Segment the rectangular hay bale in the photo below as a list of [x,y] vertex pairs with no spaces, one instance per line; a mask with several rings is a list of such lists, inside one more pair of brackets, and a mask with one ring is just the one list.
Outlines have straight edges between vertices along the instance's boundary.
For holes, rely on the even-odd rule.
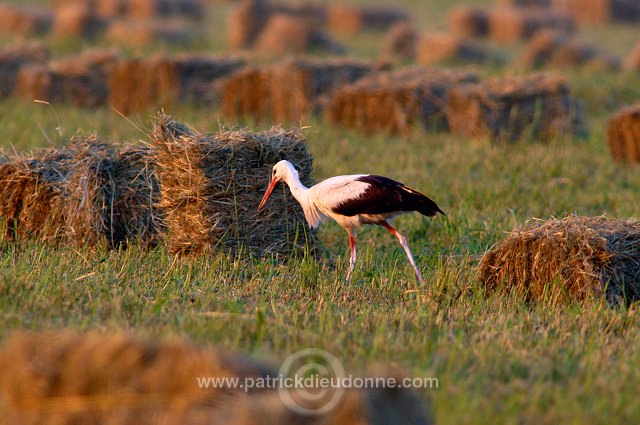
[[152,133],[151,142],[156,152],[155,161],[160,190],[159,206],[164,212],[167,245],[172,253],[194,253],[211,250],[236,253],[242,250],[257,255],[288,255],[315,247],[314,232],[307,230],[303,211],[287,191],[274,191],[275,198],[258,214],[257,207],[270,178],[271,168],[278,160],[287,159],[299,170],[302,181],[308,183],[313,161],[299,132],[276,129],[262,133],[252,133],[239,131],[221,132],[213,136],[198,133],[166,116],[161,116]]
[[636,164],[640,164],[640,104],[636,104],[631,106],[624,108],[616,113],[608,120],[607,129],[607,140],[610,152],[615,162]]
[[498,290],[506,292],[516,291],[525,300],[542,300],[546,297],[556,300],[582,300],[595,296],[605,296],[613,302],[637,300],[640,296],[640,263],[636,260],[640,254],[640,220],[609,220],[603,217],[586,217],[570,216],[560,220],[554,219],[511,232],[507,237],[485,253],[479,265],[478,272],[480,281],[490,292]]

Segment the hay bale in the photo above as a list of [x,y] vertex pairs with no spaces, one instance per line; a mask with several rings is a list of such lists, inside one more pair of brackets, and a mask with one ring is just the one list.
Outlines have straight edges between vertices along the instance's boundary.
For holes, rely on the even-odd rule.
[[271,111],[271,102],[273,86],[271,83],[273,71],[273,67],[261,67],[249,66],[238,70],[214,84],[213,90],[215,94],[220,100],[222,114],[230,120],[235,120],[244,117],[254,117],[256,121],[263,121],[270,117]]
[[148,20],[126,19],[118,19],[110,22],[106,29],[106,38],[111,41],[128,45],[132,44],[137,45],[143,45],[158,42],[173,44],[188,45],[192,43],[196,40],[197,36],[187,23],[181,20]]
[[577,22],[582,23],[596,23],[600,24],[610,22],[640,22],[640,3],[636,0],[554,0],[553,2],[556,9],[565,11],[574,17]]
[[135,19],[145,19],[163,17],[172,17],[181,16],[192,19],[202,19],[205,13],[204,5],[202,0],[129,0],[127,3],[127,15]]
[[87,2],[71,2],[73,3],[63,4],[54,9],[54,16],[52,32],[56,37],[91,37],[96,35],[104,28],[104,21],[98,17],[93,6]]
[[530,38],[539,30],[550,29],[569,34],[575,30],[575,23],[572,17],[567,13],[550,9],[524,9],[502,8],[496,8],[489,11],[489,37],[494,41],[507,43]]
[[0,99],[9,96],[14,92],[17,81],[19,70],[24,66],[30,64],[44,64],[48,60],[49,54],[49,50],[43,43],[37,42],[26,43],[21,42],[3,48],[0,52]]
[[626,58],[623,65],[624,69],[634,71],[640,70],[640,40]]
[[593,296],[605,296],[612,301],[626,300],[631,301],[640,299],[640,268],[637,259],[640,254],[640,221],[632,219],[609,220],[603,217],[586,217],[570,216],[560,220],[555,219],[514,231],[485,254],[479,264],[479,279],[489,291],[515,291],[527,300],[560,299],[583,300]]
[[127,13],[129,2],[128,0],[95,0],[95,10],[98,17],[107,19],[124,17]]
[[305,248],[314,249],[316,242],[313,232],[307,229],[302,210],[287,191],[279,192],[264,213],[257,214],[256,208],[269,181],[272,167],[278,160],[286,159],[292,162],[299,171],[302,181],[308,184],[313,161],[299,132],[276,129],[262,133],[234,132],[221,132],[212,137],[197,133],[182,124],[172,121],[169,117],[161,116],[151,135],[151,142],[156,152],[155,163],[161,193],[159,206],[165,213],[166,241],[172,253],[194,253],[211,250],[236,253],[243,251],[258,255],[287,255],[304,252]]
[[537,68],[545,66],[552,66],[562,68],[571,68],[581,66],[590,67],[596,69],[608,69],[615,70],[620,68],[620,61],[613,56],[600,51],[577,38],[560,32],[547,30],[538,32],[525,47],[516,62],[520,67],[531,68]]
[[401,70],[375,73],[351,84],[346,85],[335,91],[329,99],[325,112],[326,117],[332,124],[347,128],[356,128],[368,134],[379,131],[390,133],[410,133],[415,123],[420,122],[425,129],[447,129],[444,111],[449,90],[455,85],[479,80],[475,74],[463,71],[443,70],[416,67]]
[[379,6],[361,7],[351,6],[335,3],[331,3],[327,9],[327,25],[330,31],[348,35],[352,35],[363,30],[387,30],[395,24],[409,21],[409,15],[405,10],[397,8]]
[[419,36],[416,47],[416,62],[422,65],[428,65],[439,62],[446,61],[458,62],[466,64],[479,63],[481,64],[490,62],[497,63],[503,62],[503,58],[500,53],[478,42],[446,33],[424,33]]
[[245,49],[251,47],[268,22],[271,11],[269,6],[265,0],[242,0],[229,16],[228,33],[229,45],[232,50]]
[[391,27],[385,36],[382,46],[380,57],[384,60],[396,60],[407,61],[414,60],[416,56],[417,44],[419,37],[419,33],[410,23],[398,23]]
[[[183,339],[153,342],[125,333],[109,333],[97,332],[79,333],[65,331],[15,332],[7,338],[0,350],[0,366],[6,371],[0,377],[0,403],[10,423],[54,423],[58,425],[86,425],[99,423],[140,425],[161,423],[166,425],[189,424],[269,425],[273,424],[292,425],[351,424],[374,425],[429,425],[433,422],[425,412],[422,399],[412,391],[395,387],[359,389],[345,389],[335,408],[312,415],[304,415],[285,404],[274,384],[279,377],[269,367],[238,355],[212,347],[199,347]],[[405,376],[392,367],[361,377],[396,381],[401,383]],[[299,406],[308,409],[321,409],[328,400],[320,398],[314,401],[306,394],[295,399]],[[236,380],[239,384],[263,382],[267,388],[247,390],[237,384],[235,388],[229,383]],[[198,384],[198,380],[225,380],[228,385],[216,389],[212,383],[206,388]]]
[[640,163],[640,103],[632,106],[626,107],[614,114],[608,121],[607,138],[609,148],[614,161],[621,163],[630,163],[635,164]]
[[489,17],[486,10],[479,8],[473,8],[465,6],[459,6],[452,8],[448,15],[448,27],[451,33],[465,37],[486,37],[489,33]]
[[0,166],[0,176],[2,199],[0,206],[0,216],[7,220],[9,238],[19,237],[54,243],[66,241],[78,246],[93,246],[102,245],[108,248],[124,247],[128,242],[137,241],[147,244],[155,244],[160,213],[153,207],[158,190],[148,149],[134,147],[121,150],[101,142],[94,136],[74,138],[65,146],[60,149],[47,149],[31,157],[20,157]]
[[284,14],[272,14],[265,27],[258,37],[255,44],[256,49],[271,55],[282,55],[286,53],[302,53],[308,51],[323,51],[333,53],[344,53],[344,48],[336,41],[332,40],[313,25],[311,21]]
[[123,114],[145,111],[152,107],[169,107],[177,102],[180,96],[180,80],[178,70],[178,65],[175,58],[157,55],[144,58],[135,58],[118,62],[108,75],[109,96],[108,101],[111,107]]
[[16,90],[16,95],[27,100],[32,100],[36,99],[51,102],[67,102],[79,107],[92,107],[103,105],[108,98],[109,88],[106,82],[107,76],[116,65],[121,55],[115,50],[109,49],[92,49],[84,52],[80,55],[69,57],[51,62],[46,65],[32,65],[21,68],[18,72]]
[[47,9],[29,6],[14,6],[6,4],[0,4],[0,32],[21,36],[38,35],[42,35],[49,31],[52,25],[53,19],[53,14]]
[[570,97],[568,87],[564,79],[558,76],[540,73],[519,77],[495,78],[481,83],[454,86],[449,92],[446,111],[449,128],[455,134],[479,138],[487,137],[496,142],[518,140],[522,138],[544,139],[565,134],[577,134],[583,131],[583,123],[575,100]]
[[210,104],[212,101],[212,88],[217,81],[244,67],[246,62],[243,58],[226,55],[222,56],[187,54],[180,54],[175,57],[180,84],[180,100],[200,104]]
[[498,4],[502,6],[521,8],[550,8],[553,4],[553,0],[499,0]]

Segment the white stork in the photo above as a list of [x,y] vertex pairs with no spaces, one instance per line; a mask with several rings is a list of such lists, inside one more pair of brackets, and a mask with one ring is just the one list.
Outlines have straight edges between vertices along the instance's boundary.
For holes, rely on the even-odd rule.
[[354,229],[366,224],[372,224],[384,226],[397,238],[405,251],[420,283],[424,283],[404,236],[398,232],[389,224],[389,220],[402,213],[416,211],[426,216],[431,217],[444,212],[427,196],[396,181],[382,176],[365,174],[336,176],[325,180],[309,188],[305,187],[300,181],[298,172],[290,162],[283,160],[274,165],[271,180],[258,208],[258,211],[264,206],[278,182],[283,181],[288,185],[292,194],[302,207],[307,221],[311,228],[316,228],[330,217],[346,230],[349,236],[351,254],[347,280],[351,277],[356,261],[356,254]]

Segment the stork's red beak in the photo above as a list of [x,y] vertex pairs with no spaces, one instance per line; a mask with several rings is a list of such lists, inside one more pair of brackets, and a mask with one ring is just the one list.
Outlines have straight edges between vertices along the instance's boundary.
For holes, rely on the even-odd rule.
[[272,179],[263,197],[258,207],[258,211],[263,208],[263,207],[267,201],[271,194],[274,189],[278,183],[280,181],[279,180],[275,178],[273,179]]

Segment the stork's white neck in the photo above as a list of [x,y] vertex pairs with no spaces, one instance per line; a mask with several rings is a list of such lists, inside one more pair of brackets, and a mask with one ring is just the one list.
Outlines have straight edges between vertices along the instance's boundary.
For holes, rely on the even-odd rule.
[[305,194],[308,189],[305,185],[301,183],[298,172],[292,165],[288,164],[288,165],[285,169],[283,180],[289,187],[292,194],[297,201],[302,205],[306,204],[307,200]]

